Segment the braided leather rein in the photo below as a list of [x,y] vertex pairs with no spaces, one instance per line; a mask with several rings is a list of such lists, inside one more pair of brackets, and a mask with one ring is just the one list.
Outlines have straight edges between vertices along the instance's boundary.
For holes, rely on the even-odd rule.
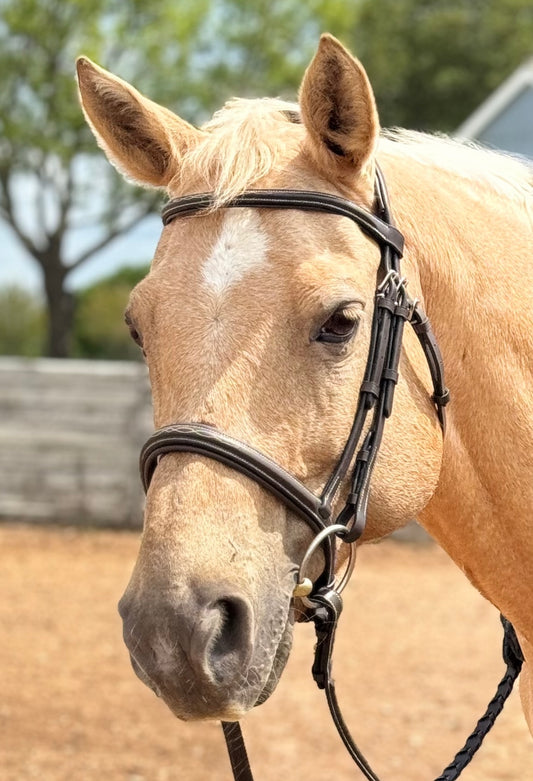
[[[386,419],[391,415],[405,322],[410,322],[426,355],[434,390],[432,398],[443,433],[445,429],[445,408],[450,398],[445,384],[442,356],[430,324],[419,302],[409,298],[400,268],[404,239],[393,223],[384,179],[378,167],[375,186],[375,214],[370,213],[348,200],[326,193],[296,190],[249,190],[225,204],[223,208],[248,207],[274,209],[296,209],[348,217],[381,247],[381,255],[368,356],[353,423],[344,447],[319,497],[279,465],[253,447],[210,426],[194,422],[169,425],[155,431],[146,442],[140,453],[140,466],[143,488],[147,491],[160,458],[169,453],[180,452],[196,453],[220,461],[258,483],[309,525],[316,536],[304,560],[319,546],[324,550],[325,569],[302,600],[307,608],[307,619],[314,622],[317,638],[312,674],[319,688],[324,689],[333,720],[343,742],[360,771],[370,781],[380,781],[353,740],[340,712],[331,675],[332,655],[337,624],[342,608],[341,590],[335,583],[336,548],[334,538],[353,546],[365,528],[371,476],[381,442]],[[504,654],[507,670],[489,707],[463,748],[436,781],[454,781],[469,762],[502,708],[520,671],[523,657],[512,625],[502,618],[505,630]],[[223,729],[235,781],[254,781],[239,722],[222,722]],[[205,193],[173,199],[163,208],[162,217],[165,226],[177,218],[205,213],[214,207],[213,194]],[[333,511],[334,501],[351,468],[350,487],[343,508],[334,518]],[[302,564],[299,580],[303,580]]]

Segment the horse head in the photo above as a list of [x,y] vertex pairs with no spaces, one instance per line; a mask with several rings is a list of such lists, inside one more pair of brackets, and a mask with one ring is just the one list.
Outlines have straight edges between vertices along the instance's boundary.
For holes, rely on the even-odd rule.
[[[379,123],[373,93],[363,67],[334,38],[324,35],[300,87],[299,106],[276,100],[231,101],[200,130],[142,96],[134,88],[83,58],[78,64],[80,94],[86,117],[107,156],[126,176],[146,186],[163,188],[171,198],[202,192],[213,193],[212,206],[204,212],[173,221],[164,228],[149,274],[132,292],[126,318],[133,337],[143,349],[149,370],[156,427],[185,422],[212,426],[264,453],[316,493],[323,488],[342,450],[352,423],[369,348],[380,253],[376,244],[351,221],[336,215],[285,209],[225,208],[231,199],[248,189],[302,189],[345,197],[372,213]],[[136,674],[162,696],[174,713],[182,719],[235,719],[271,695],[289,655],[294,622],[301,616],[300,602],[293,598],[296,572],[313,535],[310,529],[270,492],[230,467],[201,455],[174,452],[161,458],[148,490],[142,540],[138,559],[120,606],[126,642]],[[427,505],[438,481],[443,441],[431,399],[430,380],[423,353],[413,334],[405,337],[394,409],[374,473],[365,540],[376,539],[405,524]],[[404,265],[411,295],[422,298],[417,267],[406,246]],[[323,557],[318,551],[310,564],[313,578],[320,574]],[[341,502],[349,487],[342,485],[338,497]]]

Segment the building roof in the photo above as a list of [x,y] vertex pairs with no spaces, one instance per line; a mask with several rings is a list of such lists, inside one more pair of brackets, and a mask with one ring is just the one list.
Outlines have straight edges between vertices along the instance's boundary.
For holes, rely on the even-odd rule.
[[462,124],[454,134],[460,137],[475,139],[488,146],[516,154],[525,155],[533,160],[533,58],[527,61],[505,80]]

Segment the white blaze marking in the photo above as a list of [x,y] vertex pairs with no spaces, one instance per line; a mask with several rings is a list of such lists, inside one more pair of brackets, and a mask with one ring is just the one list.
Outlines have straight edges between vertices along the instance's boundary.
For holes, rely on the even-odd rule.
[[240,280],[246,273],[259,267],[265,262],[268,248],[268,238],[261,225],[261,220],[255,211],[251,209],[234,208],[228,210],[223,223],[221,232],[209,256],[202,267],[202,275],[205,283],[215,294],[220,294]]

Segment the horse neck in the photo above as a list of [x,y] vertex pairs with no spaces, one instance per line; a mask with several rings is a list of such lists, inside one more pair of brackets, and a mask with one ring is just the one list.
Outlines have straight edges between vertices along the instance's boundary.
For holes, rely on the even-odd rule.
[[466,573],[476,587],[505,613],[528,638],[533,639],[533,578],[530,564],[533,551],[533,412],[532,388],[533,278],[530,255],[532,227],[527,209],[516,200],[499,195],[485,182],[471,180],[410,161],[402,166],[397,162],[392,177],[392,200],[400,227],[405,231],[406,245],[419,274],[425,305],[443,352],[447,382],[453,399],[449,409],[441,478],[434,497],[422,515],[421,521]]

